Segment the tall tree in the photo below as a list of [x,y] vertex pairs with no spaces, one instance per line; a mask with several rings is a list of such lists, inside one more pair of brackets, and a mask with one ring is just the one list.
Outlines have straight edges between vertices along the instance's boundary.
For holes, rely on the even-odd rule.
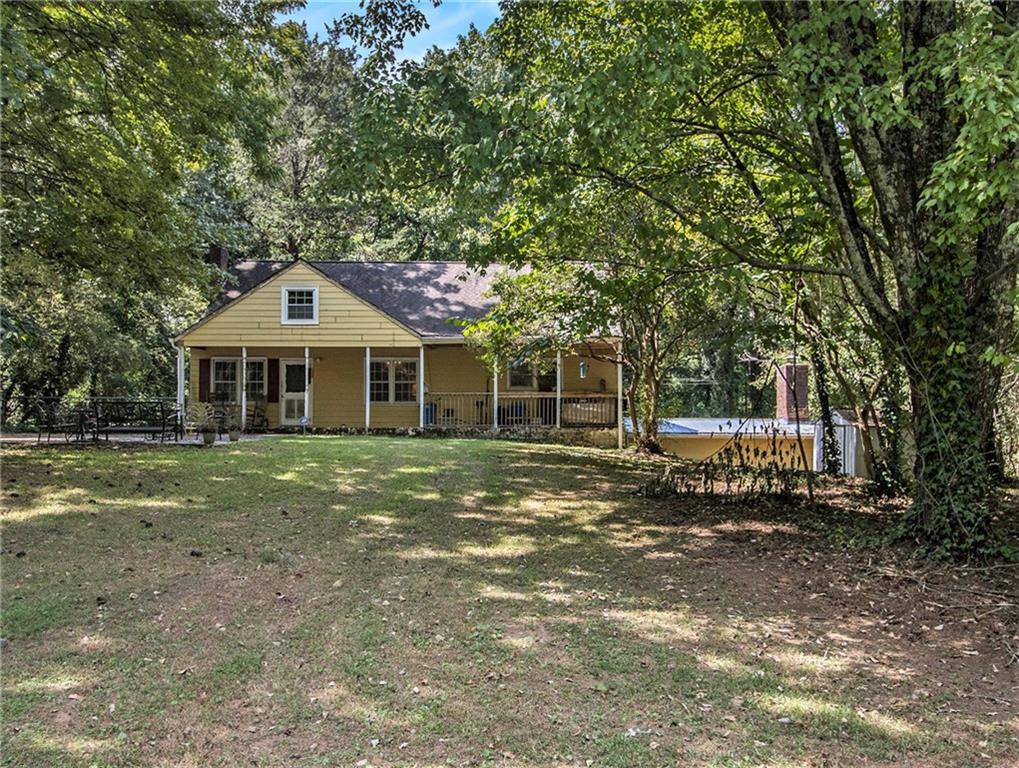
[[[490,56],[488,40],[472,29],[450,50],[433,49],[420,61],[406,61],[396,65],[394,52],[369,57],[358,73],[359,90],[350,124],[335,127],[330,142],[330,188],[343,191],[365,217],[358,252],[371,257],[486,261],[492,257],[486,250],[491,215],[508,193],[508,178],[485,177],[469,171],[470,155],[480,151],[479,159],[490,153],[486,146],[500,130],[499,114],[474,101],[499,74],[499,64]],[[389,21],[391,13],[413,8],[413,4],[386,2],[371,5],[379,11],[371,15],[375,23],[392,23],[397,33],[367,33],[364,19],[356,15],[341,26],[366,43],[396,45],[410,27],[410,21]]]
[[562,350],[593,336],[619,336],[623,362],[628,371],[628,396],[639,450],[659,452],[658,431],[661,404],[668,372],[682,360],[700,352],[708,338],[730,335],[737,325],[729,308],[748,299],[747,275],[737,271],[720,272],[713,269],[712,246],[700,236],[680,229],[653,203],[610,188],[593,185],[577,189],[552,210],[546,202],[523,195],[508,195],[499,207],[486,252],[504,262],[531,267],[514,285],[498,292],[501,304],[481,327],[489,327],[493,318],[502,334],[494,338],[503,342],[513,338],[527,349],[542,350],[542,338]]
[[[780,66],[796,83],[815,162],[845,256],[843,265],[875,327],[880,329],[886,348],[904,363],[909,382],[916,450],[914,504],[908,528],[934,549],[950,551],[978,548],[990,540],[989,463],[993,458],[993,413],[1002,373],[989,357],[1001,352],[1013,314],[1011,295],[1019,262],[1016,226],[1019,219],[1019,95],[1014,76],[1019,69],[1019,2],[964,6],[946,2],[905,2],[888,8],[866,2],[840,6],[776,3],[763,6],[782,52]],[[861,221],[865,208],[874,211],[878,229],[875,233]],[[892,286],[880,276],[883,261],[891,268]],[[850,166],[862,167],[865,176],[854,184]]]
[[243,151],[235,153],[236,175],[234,179],[241,215],[252,229],[249,250],[267,257],[327,259],[347,254],[364,218],[350,202],[348,190],[328,182],[327,153],[323,145],[327,140],[340,150],[351,140],[349,129],[354,107],[355,91],[354,52],[314,38],[301,41],[296,55],[286,63],[273,89],[283,107],[273,124],[275,135],[268,152],[269,168],[263,168],[249,159]]
[[695,4],[511,6],[497,30],[503,56],[521,72],[516,98],[502,101],[519,148],[507,154],[519,168],[522,145],[533,159],[529,189],[550,196],[564,189],[563,174],[591,183],[609,184],[650,200],[721,247],[731,260],[760,268],[833,275],[846,282],[886,356],[905,370],[916,453],[912,508],[904,530],[932,552],[970,552],[992,545],[989,468],[992,416],[1001,370],[996,364],[1012,318],[1011,293],[1019,260],[1016,243],[1019,109],[1014,73],[1019,62],[1016,4],[893,3],[768,3],[760,7]]
[[[438,162],[419,162],[422,153],[397,162],[393,179],[438,180],[449,200],[485,199],[492,186],[553,222],[575,196],[592,187],[610,188],[657,205],[675,224],[713,244],[710,256],[720,271],[740,266],[839,280],[889,367],[881,391],[872,394],[888,403],[883,415],[915,457],[909,476],[914,503],[902,530],[933,554],[969,553],[994,547],[990,505],[994,407],[1014,306],[1011,292],[1019,266],[1017,239],[1019,152],[1019,35],[1016,2],[796,2],[754,5],[715,3],[511,3],[486,35],[482,62],[470,82],[450,71],[403,97],[409,105],[459,87],[465,98],[442,101],[418,135],[427,139]],[[532,224],[495,199],[494,225],[523,231]],[[380,3],[373,23],[408,20],[399,3]],[[382,79],[380,93],[396,93],[402,85]],[[909,392],[903,408],[899,391],[900,373]]]
[[[237,142],[257,163],[264,160],[274,102],[266,86],[300,28],[276,24],[274,15],[292,2],[172,3],[69,2],[65,3],[9,2],[0,7],[3,117],[0,139],[0,179],[4,194],[3,242],[4,264],[0,292],[5,319],[3,391],[13,394],[11,375],[40,394],[59,395],[80,382],[69,373],[83,367],[67,361],[78,350],[89,350],[88,336],[130,346],[148,333],[149,322],[138,323],[137,335],[106,310],[136,306],[146,298],[171,306],[208,280],[199,255],[214,234],[202,225],[214,221],[196,212],[184,187],[189,175],[222,159],[225,148]],[[147,315],[166,328],[173,313],[155,310]],[[106,322],[128,336],[114,341],[101,332]],[[53,311],[55,296],[82,312]],[[112,355],[105,369],[91,373],[116,373]],[[166,336],[151,341],[169,353]],[[42,361],[50,361],[50,370],[38,370]]]

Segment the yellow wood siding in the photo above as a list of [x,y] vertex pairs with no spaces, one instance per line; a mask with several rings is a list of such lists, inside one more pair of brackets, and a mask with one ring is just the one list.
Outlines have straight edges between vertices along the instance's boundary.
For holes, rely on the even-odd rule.
[[[413,345],[419,344],[419,338],[376,309],[327,279],[322,274],[302,263],[298,263],[237,300],[206,322],[187,333],[180,341],[186,346],[277,345],[347,347]],[[319,323],[315,325],[285,325],[281,323],[281,289],[286,286],[319,287]]]
[[[564,355],[562,363],[562,385],[564,391],[575,392],[606,392],[615,393],[617,389],[617,367],[612,359],[602,359],[602,355],[609,358],[614,357],[614,352],[606,348],[597,358],[586,355]],[[583,360],[588,366],[586,378],[580,378],[580,364]]]
[[[614,360],[615,352],[610,348],[596,350],[591,354],[562,354],[562,392],[576,394],[605,392],[614,394],[617,389],[617,370]],[[515,387],[511,389],[509,385],[509,371],[504,368],[500,373],[500,392],[533,390],[528,387]],[[555,367],[555,356],[549,356],[537,365],[540,371],[554,373]],[[587,374],[583,379],[580,375],[580,362],[587,362]]]
[[[309,354],[312,364],[311,386],[312,426],[327,428],[364,428],[364,375],[365,353],[363,348],[322,348],[310,347]],[[372,403],[372,427],[409,427],[418,425],[418,408],[416,403],[404,404]],[[214,347],[190,350],[189,389],[192,399],[197,399],[199,388],[199,361],[204,358],[224,358],[241,359],[240,347]],[[248,347],[248,358],[303,359],[303,348],[283,347]],[[407,357],[417,359],[418,350],[414,348],[378,348],[372,347],[372,359]],[[266,414],[271,429],[280,426],[279,404],[267,402]]]
[[[391,403],[385,402],[371,402],[371,428],[402,428],[417,427],[419,423],[419,406],[416,400],[412,402]],[[399,358],[418,360],[420,350],[416,348],[379,348],[373,347],[371,350],[372,360]],[[360,398],[362,413],[364,409],[364,392],[362,383]],[[426,372],[427,368],[428,351],[426,349]],[[362,351],[362,370],[364,364]],[[363,427],[363,415],[361,422]]]
[[[311,348],[312,371],[311,380],[312,426],[364,428],[364,390],[363,385],[364,349],[350,348]],[[199,391],[199,360],[206,358],[241,358],[240,347],[217,347],[190,350],[189,389],[192,399],[197,399]],[[248,358],[303,359],[303,348],[283,347],[248,347]],[[280,426],[279,404],[266,403],[266,415],[271,429]]]
[[426,392],[486,392],[492,389],[491,377],[483,362],[477,358],[473,351],[461,345],[427,347],[425,353],[425,366]]
[[[471,393],[486,393],[492,391],[492,380],[490,372],[484,363],[475,355],[474,351],[462,345],[438,346],[426,348],[425,355],[426,393],[439,394],[464,392]],[[464,397],[444,398],[432,405],[439,424],[456,424],[460,423],[477,424],[491,409],[490,401],[482,395],[477,397]]]
[[316,349],[312,389],[312,423],[313,427],[336,428],[364,428],[364,350],[353,348],[342,349]]
[[[363,347],[334,347],[308,344],[312,365],[311,386],[312,426],[323,428],[364,428],[364,368],[365,352]],[[491,392],[492,383],[489,371],[473,351],[461,345],[435,345],[425,349],[425,371],[426,393]],[[608,392],[615,392],[615,365],[610,361],[591,360],[587,379],[579,380],[579,357],[564,356],[564,394],[599,391],[599,379],[605,379]],[[417,427],[419,416],[417,403],[376,403],[371,406],[371,425],[378,428]],[[241,359],[241,346],[231,345],[191,347],[188,377],[190,399],[197,400],[199,389],[199,360],[209,358]],[[246,350],[249,358],[303,359],[303,347],[268,345],[249,345]],[[372,359],[397,358],[418,359],[419,349],[411,346],[371,346]],[[266,403],[266,415],[271,429],[281,425],[278,403]],[[477,418],[473,404],[469,402],[470,418]],[[499,391],[506,396],[510,394],[503,385]]]

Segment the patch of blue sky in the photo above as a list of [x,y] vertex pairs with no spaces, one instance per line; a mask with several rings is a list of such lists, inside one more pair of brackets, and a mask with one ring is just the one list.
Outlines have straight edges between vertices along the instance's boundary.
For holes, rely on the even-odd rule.
[[[466,33],[472,25],[483,32],[499,16],[499,8],[496,0],[446,0],[437,8],[428,0],[417,3],[428,20],[428,28],[407,41],[403,50],[399,55],[400,59],[421,59],[431,47],[450,48],[455,45],[458,37]],[[358,1],[330,0],[309,0],[304,8],[298,9],[282,17],[306,23],[309,36],[327,37],[327,26],[342,14],[359,11]]]

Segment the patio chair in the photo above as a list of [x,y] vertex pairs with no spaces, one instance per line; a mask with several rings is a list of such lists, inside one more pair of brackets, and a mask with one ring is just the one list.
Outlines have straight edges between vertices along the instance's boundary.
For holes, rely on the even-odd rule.
[[246,424],[249,431],[266,431],[269,427],[266,411],[266,401],[259,399],[248,404]]

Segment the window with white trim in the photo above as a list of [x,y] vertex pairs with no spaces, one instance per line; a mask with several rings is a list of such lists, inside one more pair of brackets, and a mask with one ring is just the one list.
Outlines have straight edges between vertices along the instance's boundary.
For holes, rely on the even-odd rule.
[[298,286],[300,287],[282,287],[281,292],[281,324],[318,324],[319,296],[317,287]]
[[[241,358],[213,358],[211,368],[211,401],[225,404],[238,404],[240,400],[240,383],[239,375]],[[252,402],[267,398],[267,362],[265,358],[247,359],[245,387],[248,401]]]
[[394,358],[392,359],[375,359],[371,361],[369,388],[371,401],[385,403],[413,403],[417,401],[418,393],[418,360]]
[[389,373],[390,369],[388,361],[382,360],[372,360],[370,374],[370,398],[372,402],[390,402],[390,384]]
[[238,372],[238,360],[230,360],[214,359],[212,365],[211,397],[214,402],[231,403],[236,402],[239,384],[237,376]]
[[411,360],[393,361],[392,369],[393,387],[393,402],[417,402],[417,361]]
[[247,362],[245,385],[247,400],[250,402],[265,399],[267,395],[266,368],[266,361],[261,359],[254,360],[250,359]]

